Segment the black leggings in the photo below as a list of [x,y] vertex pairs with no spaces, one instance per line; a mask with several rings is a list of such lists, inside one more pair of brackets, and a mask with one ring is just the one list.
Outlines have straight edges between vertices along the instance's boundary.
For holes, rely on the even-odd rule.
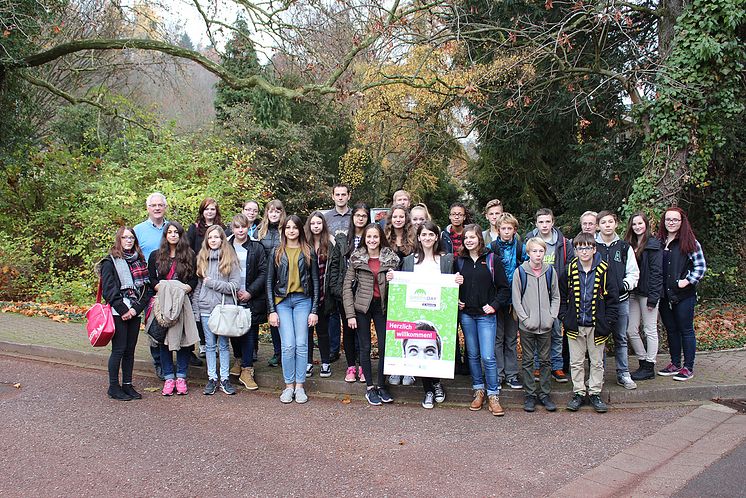
[[386,331],[386,316],[382,309],[381,300],[375,297],[372,301],[367,313],[356,313],[357,327],[357,336],[359,344],[359,361],[366,379],[366,383],[368,387],[376,385],[372,380],[371,351],[371,320],[374,323],[377,335],[378,351],[379,356],[377,378],[377,386],[384,386],[384,363]]
[[118,386],[120,366],[122,373],[122,384],[131,384],[134,364],[134,355],[138,337],[141,320],[139,316],[126,321],[122,320],[120,316],[116,315],[114,317],[115,332],[111,342],[111,352],[108,364],[109,380],[110,386]]
[[421,377],[422,385],[425,393],[430,392],[434,393],[434,384],[437,384],[441,382],[440,378]]
[[[318,322],[316,326],[308,328],[308,363],[313,364],[313,357],[314,343],[313,338],[315,329],[318,339],[318,343],[322,364],[330,364],[330,346],[329,323],[329,316],[323,312],[318,312]],[[324,306],[320,302],[319,307]]]

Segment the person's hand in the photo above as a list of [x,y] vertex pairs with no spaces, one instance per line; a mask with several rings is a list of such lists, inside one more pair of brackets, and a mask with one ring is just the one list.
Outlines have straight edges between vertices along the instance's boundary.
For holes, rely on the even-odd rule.
[[455,276],[455,281],[458,285],[462,285],[464,281],[464,277],[460,273],[456,273]]
[[653,307],[647,306],[648,313],[649,312],[653,312],[655,308]]
[[348,320],[348,327],[351,329],[357,329],[357,323],[356,318],[351,318],[349,319]]
[[251,296],[250,293],[244,290],[239,290],[237,294],[238,299],[243,302],[245,302],[249,300]]
[[308,319],[308,326],[311,327],[315,326],[318,322],[318,315],[314,313],[310,313]]
[[272,312],[271,314],[270,312],[268,319],[270,326],[277,327],[279,327],[280,319],[279,321],[279,316],[276,312]]
[[678,280],[678,286],[681,290],[689,285],[689,281],[686,279],[680,279],[682,280]]
[[485,313],[488,314],[493,314],[497,311],[490,305],[484,305],[482,308]]
[[458,302],[458,306],[459,310],[463,310],[465,307],[465,303],[459,300]]
[[393,269],[389,269],[386,274],[386,280],[390,282],[394,277],[394,273]]
[[125,321],[132,319],[136,314],[135,310],[132,308],[131,308],[123,315],[121,315],[121,319]]
[[193,290],[192,287],[186,284],[185,285],[185,293],[189,293]]

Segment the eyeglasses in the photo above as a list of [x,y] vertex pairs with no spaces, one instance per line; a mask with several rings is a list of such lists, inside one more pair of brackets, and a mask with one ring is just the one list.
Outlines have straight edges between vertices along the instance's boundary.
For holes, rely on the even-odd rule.
[[675,218],[665,218],[665,223],[680,223],[682,220],[679,218],[673,219]]
[[463,218],[465,215],[461,213],[450,213],[449,217]]
[[355,218],[365,219],[369,216],[367,214],[359,213],[354,215]]
[[593,246],[579,246],[581,247],[577,247],[574,249],[578,252],[587,252],[591,251],[596,248]]

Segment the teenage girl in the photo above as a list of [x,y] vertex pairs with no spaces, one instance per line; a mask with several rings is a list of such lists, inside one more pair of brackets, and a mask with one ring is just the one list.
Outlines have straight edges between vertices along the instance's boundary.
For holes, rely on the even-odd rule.
[[[264,247],[266,256],[268,261],[270,260],[272,251],[278,247],[280,243],[280,234],[279,227],[285,224],[286,212],[283,204],[279,199],[274,199],[268,203],[265,207],[264,215],[258,229],[257,238]],[[269,359],[268,364],[271,367],[276,367],[280,364],[281,358],[281,341],[279,329],[270,324],[270,329],[273,348],[273,356]]]
[[329,330],[329,316],[333,309],[331,297],[327,298],[329,291],[329,282],[326,276],[328,267],[329,255],[334,245],[334,239],[330,236],[325,217],[320,211],[315,211],[308,218],[304,228],[306,238],[316,254],[319,276],[319,286],[320,292],[318,310],[318,324],[308,328],[308,358],[306,373],[309,377],[313,375],[313,340],[314,328],[318,339],[318,344],[321,357],[320,377],[331,377]]

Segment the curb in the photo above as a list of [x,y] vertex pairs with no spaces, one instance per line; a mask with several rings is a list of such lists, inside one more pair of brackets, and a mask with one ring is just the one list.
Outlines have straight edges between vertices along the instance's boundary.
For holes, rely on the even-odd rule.
[[[607,379],[601,397],[613,405],[631,405],[649,403],[704,402],[720,398],[746,398],[746,383],[711,384],[707,385],[673,382],[652,387],[625,390]],[[47,346],[0,341],[0,354],[23,357],[34,360],[106,370],[108,362],[108,348],[99,348],[100,352],[71,350]],[[337,373],[331,378],[321,378],[315,375],[306,379],[306,390],[311,393],[319,393],[335,396],[363,397],[363,383],[346,383]],[[261,392],[278,393],[282,385],[281,369],[261,366],[255,372],[255,377],[260,386],[277,386],[260,388]],[[446,383],[448,403],[465,404],[472,402],[472,391],[467,382],[457,381],[457,385]],[[422,395],[419,381],[413,386],[386,386],[398,401],[420,403]],[[552,382],[552,398],[561,407],[569,401],[572,395],[571,383],[557,384]],[[524,390],[502,389],[500,398],[502,403],[513,406],[523,406]],[[136,358],[134,368],[137,375],[155,379],[151,361]],[[205,368],[190,367],[189,378],[198,383],[207,381]]]

